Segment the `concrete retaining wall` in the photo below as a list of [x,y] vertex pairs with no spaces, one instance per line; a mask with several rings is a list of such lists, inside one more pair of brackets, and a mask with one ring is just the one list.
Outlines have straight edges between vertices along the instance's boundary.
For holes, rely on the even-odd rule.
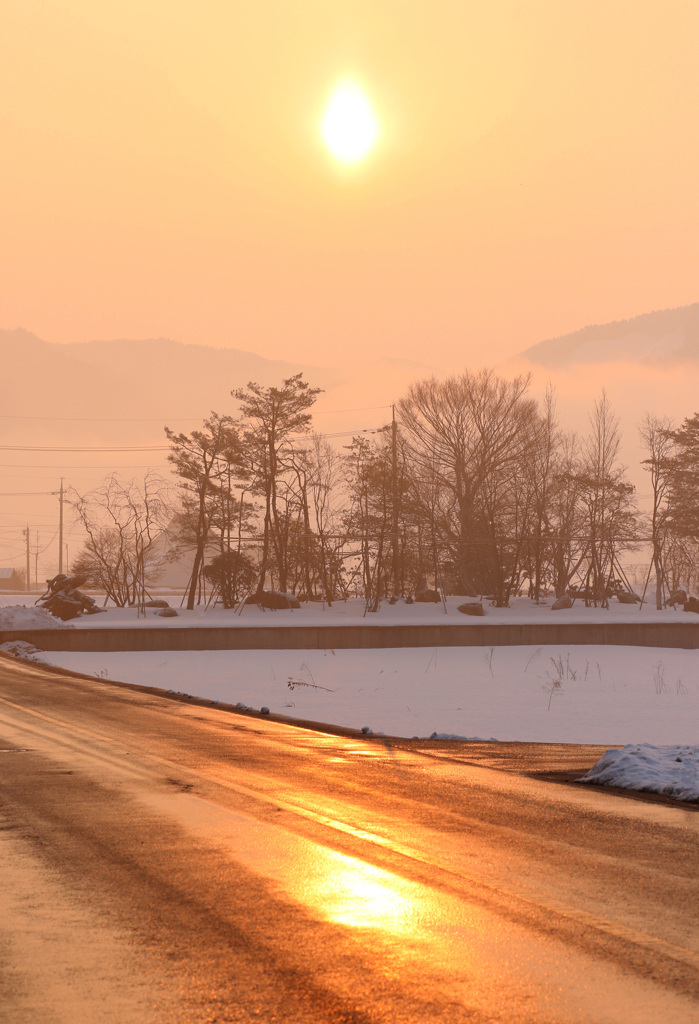
[[699,647],[699,620],[662,623],[625,623],[485,624],[319,626],[164,628],[113,628],[0,631],[0,642],[22,639],[46,651],[96,652],[273,649],[359,649],[413,647],[551,645],[618,645],[693,649]]

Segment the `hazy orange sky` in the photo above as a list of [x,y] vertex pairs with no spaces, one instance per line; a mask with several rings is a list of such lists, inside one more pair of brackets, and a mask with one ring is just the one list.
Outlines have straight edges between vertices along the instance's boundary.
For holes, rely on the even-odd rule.
[[[3,0],[0,37],[1,224],[0,327],[24,326],[50,341],[156,336],[249,349],[269,356],[332,364],[356,356],[402,356],[446,366],[489,357],[494,362],[537,341],[581,327],[698,300],[699,2],[679,0],[338,0]],[[325,101],[337,79],[350,75],[364,86],[381,121],[381,143],[362,166],[342,172],[322,148],[318,127]]]

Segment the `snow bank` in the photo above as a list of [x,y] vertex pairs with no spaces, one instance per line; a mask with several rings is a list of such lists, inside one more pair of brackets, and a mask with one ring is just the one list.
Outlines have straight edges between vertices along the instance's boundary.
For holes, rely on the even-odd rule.
[[7,641],[0,645],[0,650],[10,654],[22,660],[41,663],[48,663],[44,653],[33,645],[23,640]]
[[22,605],[11,605],[0,609],[0,630],[19,629],[42,629],[71,628],[64,623],[50,614],[46,609],[37,607],[29,607]]
[[483,743],[492,742],[501,742],[494,737],[487,738],[476,736],[465,736],[457,734],[441,733],[434,732],[428,737],[432,740],[454,741]]
[[699,801],[699,746],[681,746],[659,747],[648,744],[630,744],[621,749],[609,749],[586,776],[578,781],[582,783],[613,786],[640,791],[653,792],[687,801]]

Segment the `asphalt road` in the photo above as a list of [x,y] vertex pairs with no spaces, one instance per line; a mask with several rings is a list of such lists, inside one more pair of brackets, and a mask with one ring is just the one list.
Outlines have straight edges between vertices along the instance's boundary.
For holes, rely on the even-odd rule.
[[598,748],[395,741],[307,730],[2,658],[0,662],[0,1017],[4,1024],[256,1021],[324,1024],[384,1022],[694,1022],[699,1018],[699,815],[696,810],[589,789],[567,781],[597,760]]

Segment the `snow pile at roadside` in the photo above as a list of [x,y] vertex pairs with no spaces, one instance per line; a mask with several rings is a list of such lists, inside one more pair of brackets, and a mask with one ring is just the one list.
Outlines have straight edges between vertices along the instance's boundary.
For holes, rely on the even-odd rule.
[[613,786],[640,791],[653,792],[685,801],[699,801],[699,746],[681,746],[659,747],[648,744],[630,744],[621,749],[609,749],[586,776],[577,781],[584,783]]
[[457,734],[441,733],[434,732],[428,737],[432,740],[471,742],[483,743],[492,742],[501,742],[494,737],[487,738],[476,736],[465,736]]
[[29,607],[21,605],[13,605],[0,609],[0,630],[19,629],[40,629],[71,628],[65,623],[51,615],[46,609],[37,607]]
[[22,640],[15,640],[6,642],[0,645],[0,651],[6,652],[21,660],[47,664],[47,660],[43,652],[30,643]]

